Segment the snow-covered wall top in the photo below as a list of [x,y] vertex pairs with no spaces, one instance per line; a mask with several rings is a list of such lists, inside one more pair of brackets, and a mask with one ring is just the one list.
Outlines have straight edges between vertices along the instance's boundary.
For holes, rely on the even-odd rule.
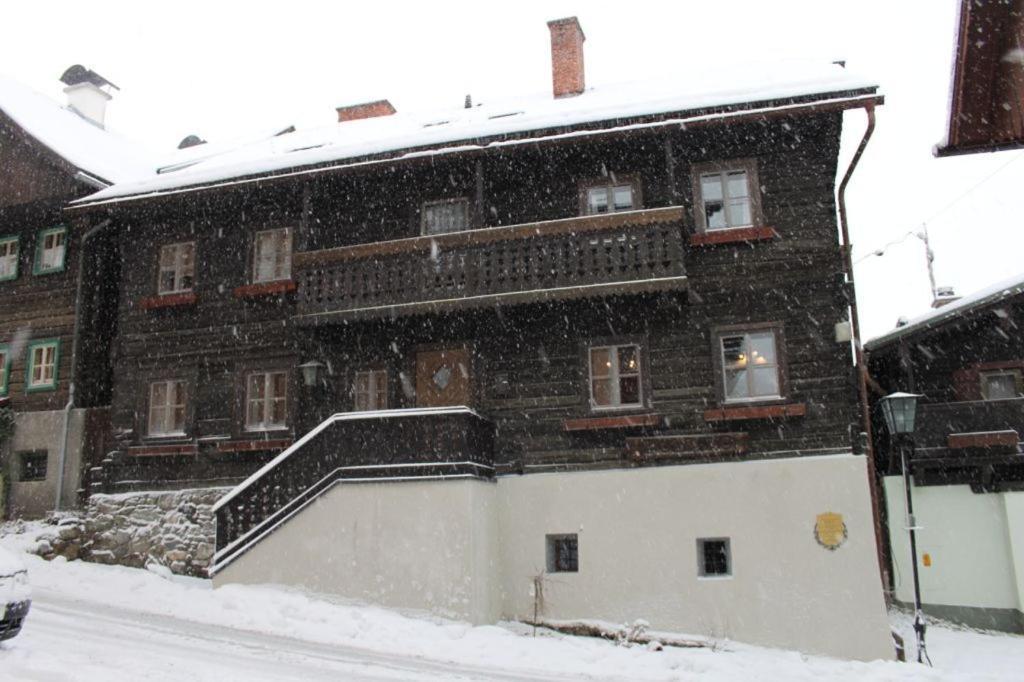
[[618,125],[645,116],[698,111],[744,104],[777,103],[794,98],[814,97],[821,100],[874,92],[878,86],[835,65],[798,63],[752,65],[716,71],[705,69],[654,82],[591,87],[579,96],[554,99],[549,92],[443,111],[403,113],[269,135],[235,145],[201,145],[183,150],[156,174],[115,185],[85,198],[78,203],[108,202],[131,196],[144,196],[225,183],[236,179],[290,171],[305,167],[408,150],[414,155],[448,153],[481,148],[481,141],[534,131],[563,131],[569,127],[611,121]]
[[27,133],[57,155],[78,169],[108,183],[136,181],[155,175],[155,161],[138,145],[99,127],[47,97],[15,81],[0,75],[0,110]]
[[936,309],[931,310],[886,333],[873,338],[864,345],[867,350],[876,350],[896,340],[923,329],[936,327],[968,313],[975,309],[987,306],[1010,297],[1024,293],[1024,272],[1014,277],[998,282]]

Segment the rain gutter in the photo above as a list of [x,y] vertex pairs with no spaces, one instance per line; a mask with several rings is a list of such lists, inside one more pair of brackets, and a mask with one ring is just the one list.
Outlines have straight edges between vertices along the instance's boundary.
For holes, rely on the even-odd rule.
[[55,511],[61,511],[65,480],[65,470],[70,433],[70,416],[75,403],[76,389],[77,359],[81,322],[81,309],[83,292],[84,266],[87,241],[110,224],[111,220],[107,219],[89,230],[83,235],[78,255],[78,265],[75,304],[75,319],[72,338],[71,371],[71,380],[69,386],[68,401],[63,411],[62,439],[58,457],[58,469],[55,504]]
[[855,153],[840,183],[837,194],[844,272],[849,290],[849,304],[856,365],[859,400],[866,451],[868,477],[876,544],[877,557],[884,585],[889,586],[889,574],[885,557],[876,464],[875,460],[868,395],[868,372],[861,335],[855,286],[851,243],[849,233],[846,194],[847,187],[875,129],[875,102],[864,105],[867,116],[867,126]]

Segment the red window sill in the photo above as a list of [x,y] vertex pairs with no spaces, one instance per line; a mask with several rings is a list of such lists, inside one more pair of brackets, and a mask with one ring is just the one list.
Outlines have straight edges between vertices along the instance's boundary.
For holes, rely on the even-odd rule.
[[1019,434],[1013,430],[1006,430],[1002,431],[949,434],[947,438],[947,446],[951,449],[980,448],[994,448],[1007,447],[1016,448],[1020,440]]
[[568,419],[563,422],[564,431],[579,431],[621,428],[648,427],[662,425],[662,416],[654,414],[645,414],[643,415],[628,415],[573,419]]
[[771,227],[756,227],[725,229],[699,233],[691,235],[689,241],[692,246],[712,246],[725,244],[744,243],[772,240],[779,238],[779,234]]
[[806,412],[806,403],[791,403],[790,404],[759,406],[732,406],[706,410],[704,414],[705,421],[711,422],[782,418],[804,416]]
[[293,440],[287,439],[271,440],[253,439],[255,440],[233,441],[229,441],[219,442],[216,449],[218,453],[247,452],[252,452],[274,450],[283,450],[292,445]]
[[159,445],[132,447],[128,449],[129,456],[138,457],[165,456],[197,455],[199,447],[195,444],[184,444],[182,445]]
[[237,287],[233,291],[234,298],[255,298],[283,294],[292,292],[296,290],[297,286],[296,282],[289,280],[284,280],[280,281],[255,283]]
[[177,294],[168,294],[142,298],[139,305],[145,310],[149,310],[173,307],[181,307],[195,305],[197,301],[197,295],[193,292]]

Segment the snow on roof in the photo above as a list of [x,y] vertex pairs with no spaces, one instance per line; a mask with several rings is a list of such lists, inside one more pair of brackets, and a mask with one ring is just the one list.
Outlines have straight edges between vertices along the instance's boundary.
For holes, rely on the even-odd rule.
[[639,117],[749,104],[777,102],[800,97],[836,98],[853,93],[869,95],[878,88],[873,82],[857,77],[836,64],[791,63],[738,66],[724,71],[701,70],[654,82],[592,87],[579,96],[555,99],[550,92],[444,111],[409,113],[337,123],[273,135],[235,147],[211,146],[205,152],[200,145],[163,168],[157,175],[115,185],[76,202],[87,204],[180,191],[265,174],[292,172],[299,168],[368,157],[405,150],[430,149],[432,154],[453,153],[482,147],[482,141],[541,130],[550,131],[605,121],[621,122]]
[[140,146],[99,127],[47,97],[0,74],[0,110],[32,137],[76,168],[108,183],[114,183],[141,179],[155,174],[155,163]]
[[1024,293],[1024,272],[1016,276],[991,285],[939,308],[931,310],[911,320],[906,324],[874,338],[865,344],[866,350],[877,350],[896,340],[918,331],[934,328],[967,314],[974,310],[993,304],[1006,298]]

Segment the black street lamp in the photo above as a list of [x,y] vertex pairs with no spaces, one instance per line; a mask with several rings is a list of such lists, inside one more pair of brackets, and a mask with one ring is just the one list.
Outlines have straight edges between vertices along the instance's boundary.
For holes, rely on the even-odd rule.
[[919,663],[928,658],[926,650],[925,637],[926,625],[924,621],[920,590],[916,542],[916,521],[913,511],[911,480],[911,468],[913,459],[914,443],[913,435],[915,424],[917,402],[920,395],[898,392],[884,397],[880,402],[888,431],[894,444],[900,451],[902,472],[905,490],[907,515],[906,526],[909,533],[911,551],[915,606],[914,627],[917,645],[917,659]]

